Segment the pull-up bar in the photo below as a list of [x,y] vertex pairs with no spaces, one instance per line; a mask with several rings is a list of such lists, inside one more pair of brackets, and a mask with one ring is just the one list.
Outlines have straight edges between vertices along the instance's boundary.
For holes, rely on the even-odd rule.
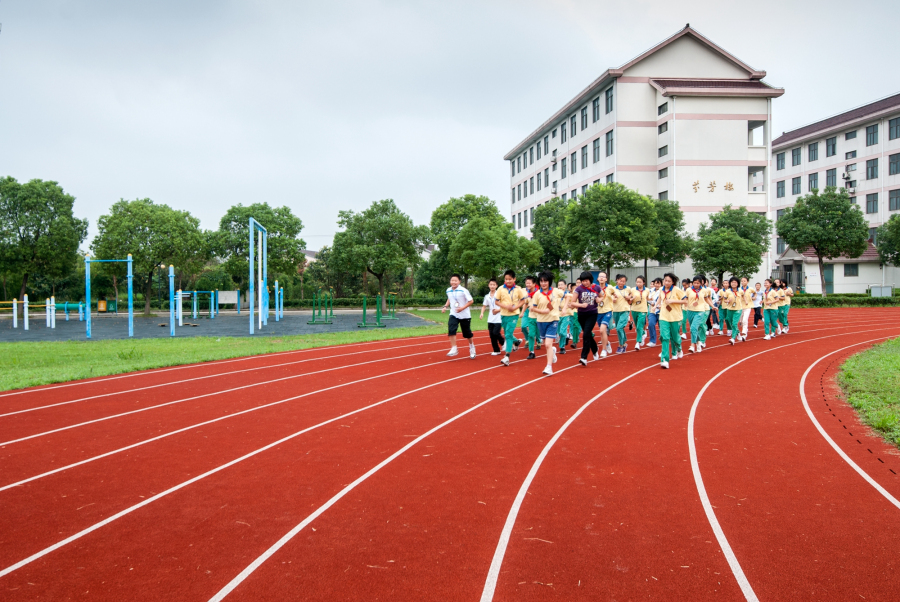
[[[258,287],[259,323],[259,329],[267,324],[269,304],[269,296],[266,284],[267,280],[267,230],[252,217],[249,220],[249,291],[248,295],[249,305],[249,333],[254,335],[254,286]],[[254,270],[254,236],[257,229],[260,233],[258,243],[258,283],[255,283],[256,277]]]
[[128,336],[133,338],[133,264],[132,255],[128,254],[126,259],[98,260],[85,257],[85,293],[86,315],[86,334],[87,338],[91,338],[91,305],[90,282],[90,263],[110,263],[123,262],[127,263],[128,310]]

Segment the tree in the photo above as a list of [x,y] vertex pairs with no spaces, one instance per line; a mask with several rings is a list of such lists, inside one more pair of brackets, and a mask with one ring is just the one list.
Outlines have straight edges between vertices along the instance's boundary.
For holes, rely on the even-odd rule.
[[79,245],[83,242],[87,234],[88,221],[74,218],[73,211],[74,197],[65,193],[57,182],[35,179],[20,185],[12,176],[0,180],[0,271],[21,275],[19,298],[23,298],[30,277],[36,275],[49,279],[63,279],[72,271]]
[[764,215],[748,211],[745,207],[734,208],[727,204],[722,210],[709,216],[710,222],[709,227],[702,223],[697,235],[701,234],[704,230],[709,231],[724,228],[730,228],[739,236],[755,245],[759,249],[760,263],[763,254],[767,251],[772,228],[772,222]]
[[304,265],[305,257],[303,251],[307,243],[300,237],[303,227],[301,219],[295,216],[288,206],[272,207],[266,202],[245,206],[238,204],[230,207],[220,221],[218,230],[212,235],[211,240],[215,254],[224,260],[228,272],[237,283],[246,284],[249,276],[249,218],[253,218],[267,230],[267,267],[269,272],[293,275]]
[[536,241],[542,250],[542,254],[538,263],[541,270],[548,270],[555,273],[559,272],[567,262],[571,260],[571,253],[566,242],[567,233],[565,222],[568,203],[558,198],[554,198],[535,208],[532,229],[532,240]]
[[[133,274],[146,276],[144,296],[145,304],[144,313],[149,315],[153,272],[161,265],[187,265],[208,258],[207,238],[199,226],[199,220],[186,211],[175,210],[166,205],[158,205],[148,198],[129,201],[122,199],[111,207],[110,213],[98,219],[98,233],[91,246],[94,255],[101,259],[125,259],[128,254],[132,254]],[[117,270],[117,277],[124,274],[125,264],[111,264],[110,268]]]
[[614,265],[631,265],[656,253],[655,243],[658,237],[656,209],[652,200],[618,183],[593,185],[586,193],[568,206],[565,223],[574,263],[586,264],[595,263],[610,272]]
[[[655,199],[654,203],[657,216],[657,229],[658,235],[655,242],[656,254],[650,257],[661,265],[672,265],[684,261],[690,252],[693,244],[692,238],[686,233],[685,228],[684,214],[677,202],[673,200],[665,200]],[[647,274],[647,262],[645,258],[644,274]]]
[[[506,222],[493,201],[487,197],[468,194],[462,197],[450,199],[435,209],[432,214],[430,224],[431,239],[439,249],[443,250],[449,260],[450,247],[467,223],[471,220],[479,218],[487,220],[490,226]],[[461,271],[467,286],[469,274],[462,266],[451,261],[450,266],[451,271]]]
[[754,243],[742,237],[729,227],[705,230],[698,239],[691,252],[691,260],[696,271],[712,274],[716,274],[721,282],[725,272],[735,276],[750,276],[758,270],[761,260],[758,248]]
[[826,297],[826,290],[824,270],[824,260],[845,256],[849,258],[860,257],[868,247],[868,225],[863,214],[857,206],[852,203],[846,190],[828,186],[821,192],[814,190],[805,196],[798,199],[793,207],[787,208],[776,224],[778,234],[788,246],[801,253],[811,248],[818,259],[822,296]]
[[900,266],[900,215],[895,214],[891,216],[889,220],[877,229],[877,247],[882,263],[886,265]]
[[439,292],[443,292],[446,287],[452,273],[446,251],[436,247],[432,252],[428,260],[423,263],[417,270],[415,276],[416,288],[421,291],[424,290],[429,292],[433,295]]
[[496,277],[502,270],[510,268],[514,269],[538,263],[541,257],[541,248],[538,243],[519,236],[512,225],[504,220],[498,224],[489,218],[477,217],[468,221],[450,246],[449,259],[451,265],[459,265],[466,274],[485,278]]
[[377,278],[383,306],[385,302],[385,274],[418,264],[420,251],[428,241],[429,235],[428,228],[424,226],[415,226],[411,219],[399,210],[392,199],[375,201],[368,209],[358,213],[351,211],[339,211],[338,225],[345,229],[335,235],[332,252],[338,264],[346,270],[371,274]]

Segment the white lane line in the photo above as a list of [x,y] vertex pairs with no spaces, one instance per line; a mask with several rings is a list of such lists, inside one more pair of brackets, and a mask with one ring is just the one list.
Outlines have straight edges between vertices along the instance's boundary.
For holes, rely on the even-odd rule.
[[822,436],[844,461],[866,481],[892,504],[900,510],[900,501],[892,495],[886,490],[865,471],[851,459],[825,431],[810,409],[807,398],[805,394],[805,383],[808,375],[813,368],[824,359],[830,356],[850,348],[880,340],[888,339],[893,337],[881,337],[874,339],[848,346],[837,350],[823,356],[810,365],[804,373],[800,382],[800,395],[805,410],[808,416],[816,428]]
[[746,357],[725,368],[708,381],[700,391],[695,399],[691,409],[688,425],[688,440],[691,466],[695,482],[704,511],[735,578],[739,585],[746,599],[750,602],[757,602],[758,599],[743,571],[726,537],[708,497],[703,481],[697,457],[694,430],[696,412],[703,394],[720,376],[732,368],[760,355],[792,346],[820,340],[844,336],[852,336],[865,332],[884,331],[883,327],[879,329],[819,337],[777,346]]
[[[67,401],[19,410],[0,414],[0,418],[86,401],[101,398],[126,394],[173,385],[180,385],[186,383],[243,373],[258,371],[266,369],[289,366],[322,360],[348,357],[346,353],[325,356],[275,364],[253,367],[173,381],[118,391],[94,395]],[[368,353],[393,350],[419,346],[418,344],[359,351],[352,354]],[[430,351],[421,351],[420,354],[431,353],[438,353],[441,349]],[[482,342],[481,346],[487,344]]]
[[[257,558],[211,598],[209,602],[217,602],[223,599],[269,558],[312,522],[350,492],[384,467],[426,438],[445,427],[491,402],[524,387],[532,385],[547,378],[541,377],[525,382],[487,399],[434,427],[410,442],[358,478],[335,495],[277,541]],[[555,375],[581,365],[577,363],[572,366],[558,370]]]
[[[11,440],[0,443],[0,448],[9,445],[81,427],[160,408],[195,400],[224,394],[259,386],[263,386],[294,379],[381,362],[419,356],[422,353],[413,353],[408,355],[384,358],[299,374],[292,375],[280,378],[202,394],[116,414],[74,424]],[[443,361],[458,361],[466,357],[453,360],[445,360]]]
[[493,599],[502,564],[515,522],[522,504],[529,488],[544,460],[556,442],[570,425],[595,401],[618,386],[641,373],[653,368],[658,368],[657,363],[637,371],[611,385],[589,400],[572,415],[548,442],[539,455],[521,486],[519,491],[512,505],[501,533],[490,567],[481,598],[481,602],[489,602]]
[[209,361],[165,368],[155,368],[119,375],[81,380],[51,385],[42,385],[25,389],[0,393],[0,398],[43,392],[58,389],[99,383],[142,376],[153,375],[175,371],[207,367],[246,361],[257,360],[264,358],[284,355],[306,353],[334,349],[353,352],[354,348],[358,347],[411,339],[423,340],[437,337],[436,341],[418,343],[410,346],[433,344],[438,344],[446,341],[446,335],[425,335],[420,337],[407,337],[341,345],[332,345],[295,350],[260,354],[236,358]]
[[[14,564],[0,571],[0,578],[15,571],[72,542],[77,540],[110,523],[170,494],[248,459],[308,432],[411,394],[440,385],[456,381],[461,378],[500,368],[501,364],[489,367],[420,387],[352,411],[303,429],[183,482],[121,511]],[[447,424],[488,402],[483,402],[443,424]],[[508,390],[508,392],[541,380],[540,378]],[[524,362],[529,360],[520,360],[514,363]]]

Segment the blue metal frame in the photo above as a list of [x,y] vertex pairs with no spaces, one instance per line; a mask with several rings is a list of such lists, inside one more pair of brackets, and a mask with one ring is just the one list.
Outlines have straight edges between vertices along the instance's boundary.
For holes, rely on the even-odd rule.
[[174,288],[174,280],[175,276],[174,271],[174,266],[170,264],[169,269],[169,306],[170,310],[169,314],[170,320],[170,337],[175,337],[175,316],[174,297],[175,293]]
[[85,257],[85,280],[86,328],[86,338],[91,339],[91,319],[90,270],[90,263],[108,263],[123,262],[127,263],[128,308],[128,325],[129,337],[133,337],[133,262],[132,255],[128,254],[127,259],[121,260],[93,260]]
[[[255,273],[254,266],[254,235],[256,230],[260,230],[261,248],[262,246],[260,261],[261,265],[260,300],[259,314],[260,326],[267,326],[269,303],[269,295],[266,284],[267,280],[267,230],[252,217],[249,220],[249,333],[254,334]],[[262,305],[267,309],[264,313]]]

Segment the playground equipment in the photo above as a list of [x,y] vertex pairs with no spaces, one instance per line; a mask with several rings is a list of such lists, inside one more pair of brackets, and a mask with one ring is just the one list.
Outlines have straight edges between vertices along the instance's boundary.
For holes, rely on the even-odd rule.
[[399,320],[396,314],[397,293],[387,293],[385,301],[386,301],[386,314],[381,318],[384,320]]
[[[3,309],[3,306],[10,306],[12,313],[13,329],[18,329],[18,310],[19,302],[16,298],[11,301],[0,302],[0,309]],[[27,293],[23,298],[22,304],[23,308],[23,329],[27,331],[29,328],[29,317],[28,313],[29,307]]]
[[333,293],[330,288],[327,292],[320,289],[314,293],[312,318],[307,324],[332,324],[333,316]]
[[279,286],[277,279],[274,283],[275,303],[274,313],[275,315],[275,321],[277,322],[284,317],[283,312],[283,308],[284,288]]
[[[269,294],[267,286],[267,230],[252,217],[249,220],[249,290],[248,294],[249,304],[249,310],[250,334],[254,334],[254,300],[258,301],[258,324],[260,329],[267,324],[269,309]],[[258,282],[256,281],[257,275],[254,271],[254,237],[257,230],[259,231],[257,260],[258,264]],[[254,298],[254,286],[257,290],[258,300]]]
[[367,323],[367,297],[364,297],[363,302],[363,317],[362,322],[358,322],[358,327],[362,328],[371,327],[382,328],[387,326],[382,322],[381,297],[380,294],[375,297],[376,313],[376,318],[374,323]]
[[233,291],[222,291],[216,290],[216,312],[218,316],[219,306],[223,304],[226,305],[235,304],[238,315],[241,313],[240,300],[240,291],[237,290]]
[[217,291],[182,291],[180,290],[175,293],[175,302],[179,309],[179,316],[181,313],[181,307],[185,297],[191,298],[191,313],[192,319],[198,319],[201,297],[201,295],[208,296],[208,300],[207,317],[213,320],[218,313]]
[[132,255],[128,254],[126,259],[98,260],[85,257],[85,297],[86,337],[91,339],[91,305],[90,282],[90,267],[91,263],[110,263],[123,262],[127,263],[128,314],[128,336],[133,338],[133,264]]

